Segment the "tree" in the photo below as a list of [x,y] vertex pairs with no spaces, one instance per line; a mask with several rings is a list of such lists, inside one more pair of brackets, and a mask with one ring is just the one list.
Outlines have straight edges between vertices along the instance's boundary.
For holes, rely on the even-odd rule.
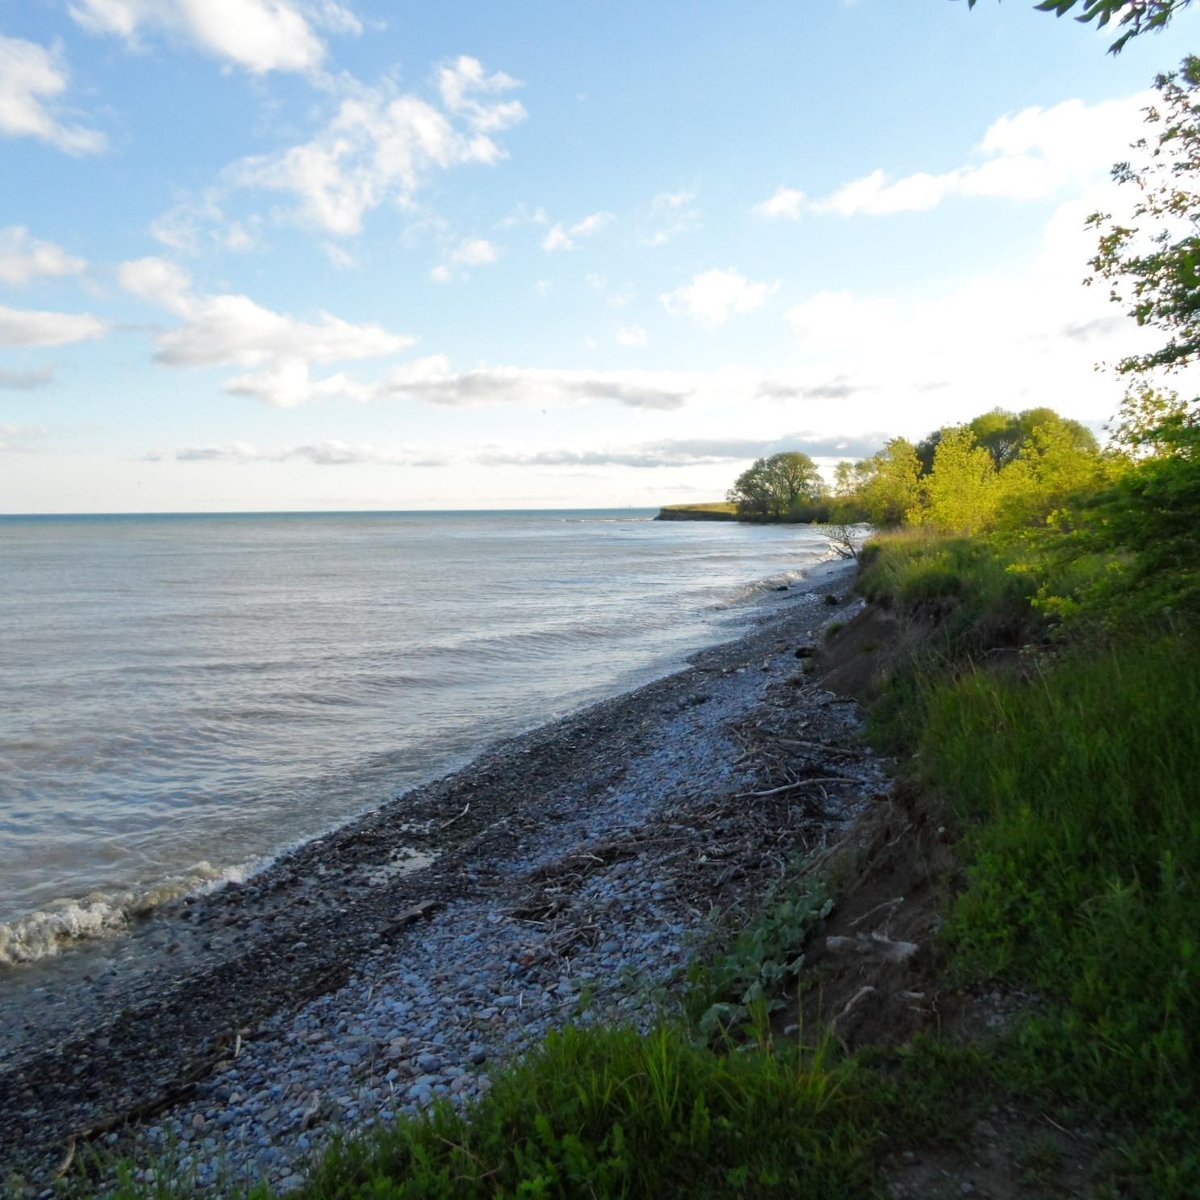
[[1094,455],[1099,447],[1094,434],[1079,422],[1061,416],[1048,407],[1037,407],[1016,413],[997,408],[972,420],[968,426],[975,436],[977,443],[990,452],[998,470],[1002,470],[1019,457],[1038,429],[1045,431],[1052,429],[1064,442],[1084,454]]
[[[1143,33],[1162,30],[1175,13],[1189,6],[1192,0],[1042,0],[1033,7],[1042,12],[1051,12],[1060,18],[1080,6],[1081,10],[1074,19],[1084,23],[1096,22],[1097,28],[1104,28],[1115,18],[1124,31],[1109,48],[1111,53],[1118,54],[1129,40]],[[968,0],[968,8],[974,8],[978,0]]]
[[1071,427],[1077,423],[1060,418],[1048,410],[1052,419],[1034,426],[1015,457],[1000,473],[998,511],[999,526],[1012,530],[1044,524],[1076,499],[1093,494],[1118,473],[1118,463],[1128,461],[1118,456],[1103,455],[1089,431],[1087,440],[1078,438]]
[[907,516],[910,521],[929,525],[948,532],[972,535],[993,525],[1000,496],[999,479],[994,460],[988,450],[978,445],[970,428],[965,426],[943,430],[935,453],[933,471],[923,479],[923,496]]
[[[1200,158],[1200,57],[1188,56],[1178,72],[1158,76],[1155,83],[1164,106],[1146,109],[1146,121],[1157,130],[1132,145],[1142,158],[1138,166],[1125,161],[1113,167],[1113,177],[1121,184],[1134,184],[1140,193],[1129,225],[1114,223],[1110,213],[1094,213],[1087,224],[1101,231],[1097,255],[1089,262],[1094,272],[1110,284],[1110,298],[1123,305],[1139,324],[1166,331],[1168,342],[1155,350],[1122,358],[1115,369],[1124,374],[1138,374],[1160,368],[1171,372],[1191,363],[1200,351],[1200,201],[1196,186]],[[1153,228],[1144,232],[1140,221],[1153,221]]]
[[822,489],[821,477],[811,458],[801,452],[789,451],[758,459],[739,477],[726,496],[745,515],[768,517],[783,517],[794,511],[802,502],[813,500],[820,496]]
[[861,465],[870,468],[858,490],[857,498],[870,522],[881,527],[901,524],[918,499],[921,462],[912,443],[902,438],[893,438],[886,443],[884,449]]

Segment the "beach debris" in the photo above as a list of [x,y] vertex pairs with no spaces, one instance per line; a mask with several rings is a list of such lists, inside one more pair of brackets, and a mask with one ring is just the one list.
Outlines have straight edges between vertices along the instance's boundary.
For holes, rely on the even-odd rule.
[[300,1117],[300,1128],[305,1131],[314,1123],[320,1110],[321,1104],[321,1094],[319,1090],[313,1090],[309,1102]]
[[879,931],[868,934],[859,934],[854,937],[838,936],[830,936],[826,938],[826,948],[832,953],[855,953],[893,963],[903,964],[913,957],[920,949],[916,943],[893,940]]
[[876,993],[877,989],[871,985],[864,985],[853,995],[833,1018],[831,1022],[831,1028],[836,1030],[838,1023],[846,1018],[865,1000]]
[[58,1180],[64,1177],[70,1169],[75,1159],[76,1147],[76,1139],[73,1134],[68,1139],[63,1157],[52,1175],[52,1180]]
[[409,908],[387,922],[381,930],[382,935],[386,937],[393,936],[420,920],[431,915],[442,907],[441,902],[434,900],[425,900]]

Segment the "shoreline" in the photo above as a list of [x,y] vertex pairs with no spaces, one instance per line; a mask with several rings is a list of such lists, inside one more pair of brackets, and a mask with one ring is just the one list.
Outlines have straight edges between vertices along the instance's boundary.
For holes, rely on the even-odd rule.
[[[819,717],[859,763],[857,787],[829,787],[820,819],[785,799],[769,820],[794,852],[818,848],[886,784],[881,766],[852,743],[856,715],[806,683],[794,652],[847,610],[823,602],[850,584],[852,563],[821,563],[770,606],[750,633],[696,653],[685,669],[494,746],[466,766],[285,854],[249,881],[172,903],[130,935],[131,956],[142,946],[151,965],[64,988],[46,1000],[0,1075],[0,1179],[14,1170],[40,1186],[70,1138],[115,1147],[118,1127],[137,1125],[131,1146],[173,1137],[206,1182],[221,1160],[229,1170],[293,1183],[297,1165],[337,1128],[351,1129],[443,1096],[469,1098],[483,1088],[487,1064],[513,1056],[555,1024],[577,1017],[586,992],[595,1014],[633,1012],[628,976],[665,985],[709,923],[708,908],[750,900],[775,873],[784,847],[764,848],[761,805],[744,803],[757,775],[737,741],[738,722]],[[772,690],[787,689],[788,707],[771,703]]]

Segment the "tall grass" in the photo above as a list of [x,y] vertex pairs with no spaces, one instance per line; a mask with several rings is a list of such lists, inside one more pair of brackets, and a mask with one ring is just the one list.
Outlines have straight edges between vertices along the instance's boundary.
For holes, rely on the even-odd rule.
[[821,1051],[718,1055],[695,1044],[676,1027],[663,1026],[647,1035],[624,1028],[570,1029],[551,1035],[528,1061],[500,1075],[488,1095],[467,1118],[444,1106],[422,1119],[402,1122],[371,1141],[349,1143],[328,1157],[299,1196],[307,1200],[395,1200],[412,1197],[464,1200],[475,1197],[780,1197],[834,1200],[870,1195],[874,1183],[872,1107],[850,1063],[832,1064]]
[[1057,1015],[1032,1032],[1041,1072],[1058,1086],[1108,1108],[1152,1122],[1156,1112],[1197,1104],[1197,1054],[1200,1050],[1200,657],[1191,639],[1165,637],[1069,658],[1027,680],[975,673],[937,691],[920,757],[924,777],[950,792],[960,813],[974,825],[968,837],[969,886],[954,908],[949,927],[962,971],[1023,981],[1045,991],[1057,1004]]

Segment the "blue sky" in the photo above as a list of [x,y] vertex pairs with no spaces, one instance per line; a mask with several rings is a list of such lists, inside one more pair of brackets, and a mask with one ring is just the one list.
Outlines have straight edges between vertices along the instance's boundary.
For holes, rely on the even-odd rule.
[[920,0],[806,0],[802,3],[386,3],[381,0],[0,0],[0,512],[603,506],[717,499],[754,456],[799,447],[826,464],[988,409],[1046,404],[1099,427],[1117,407],[1122,385],[1093,364],[1119,357],[1139,336],[1098,289],[1081,286],[1093,238],[1081,229],[1087,213],[1123,203],[1106,177],[1140,127],[1146,88],[1185,54],[1196,13],[1110,57],[1105,34],[1033,11],[1032,4]]

